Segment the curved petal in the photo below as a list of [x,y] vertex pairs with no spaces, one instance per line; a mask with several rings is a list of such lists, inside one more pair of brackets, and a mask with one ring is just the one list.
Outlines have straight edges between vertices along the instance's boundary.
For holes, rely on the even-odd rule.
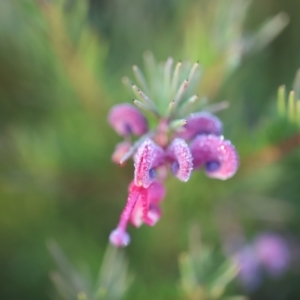
[[143,134],[148,131],[148,124],[146,119],[142,113],[134,106],[126,103],[113,106],[109,113],[108,120],[109,124],[113,127],[118,134],[122,136],[127,136],[133,134],[138,136]]
[[134,174],[134,181],[136,186],[141,186],[147,189],[155,179],[155,168],[162,164],[164,161],[164,153],[163,149],[156,145],[151,139],[147,138],[140,146],[137,151],[134,157],[134,165],[135,169]]
[[147,215],[147,222],[144,222],[149,226],[153,226],[158,222],[162,215],[160,207],[157,205],[151,205],[149,208]]
[[[162,201],[165,196],[165,189],[162,183],[158,182],[159,181],[155,181],[148,187],[150,188],[145,189],[141,187],[139,188],[140,194],[135,206],[131,214],[130,221],[132,225],[136,227],[140,227],[144,223],[150,226],[154,226],[161,217],[161,210],[158,205]],[[128,187],[131,192],[133,183]]]
[[165,198],[166,192],[164,185],[160,182],[158,181],[154,181],[150,186],[148,189],[148,199],[151,207],[152,204],[158,204]]
[[193,158],[191,154],[190,150],[187,144],[184,140],[179,138],[175,138],[167,150],[167,154],[169,158],[171,161],[171,170],[174,175],[180,180],[184,182],[188,181],[189,178],[193,169]]
[[180,130],[177,135],[177,136],[186,140],[188,140],[192,139],[198,135],[201,134],[208,134],[221,135],[223,127],[222,123],[219,119],[219,118],[214,115],[207,112],[198,112],[200,113],[195,113],[188,116],[186,120],[187,122]]
[[235,148],[230,141],[226,140],[221,136],[209,135],[202,135],[197,137],[191,142],[190,147],[193,158],[194,166],[195,169],[205,166],[206,174],[210,177],[216,178],[224,180],[229,178],[233,176],[236,172],[238,168],[239,164],[239,158],[237,152]]

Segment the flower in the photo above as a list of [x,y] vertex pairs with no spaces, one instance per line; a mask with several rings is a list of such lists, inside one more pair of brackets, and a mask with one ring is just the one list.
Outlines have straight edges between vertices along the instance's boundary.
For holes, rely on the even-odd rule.
[[189,178],[193,169],[193,158],[190,151],[188,144],[182,139],[178,138],[175,138],[171,143],[167,150],[167,154],[170,159],[171,163],[171,170],[174,175],[180,180],[184,182],[188,181]]
[[[214,115],[205,111],[188,114],[199,96],[190,95],[189,87],[193,85],[199,76],[199,64],[195,63],[190,70],[187,63],[177,63],[172,75],[173,59],[169,58],[165,64],[163,78],[153,76],[148,83],[136,65],[133,69],[136,79],[144,91],[139,88],[134,84],[130,87],[138,98],[132,101],[137,107],[127,103],[115,105],[109,112],[108,121],[118,134],[124,137],[124,141],[117,145],[112,157],[113,161],[120,165],[132,157],[134,162],[134,173],[133,180],[129,185],[127,201],[116,229],[111,232],[109,239],[112,244],[118,247],[123,247],[129,245],[130,237],[127,231],[127,226],[130,222],[134,227],[139,227],[143,224],[150,226],[154,226],[160,218],[162,213],[160,205],[165,196],[164,182],[168,169],[178,179],[183,182],[188,181],[192,173],[204,166],[207,176],[224,180],[230,178],[236,173],[239,163],[238,155],[234,146],[222,136],[222,122]],[[146,64],[152,64],[153,60],[149,52],[145,57]],[[153,116],[153,121],[149,123],[143,112]],[[187,78],[180,83],[181,74],[188,74]],[[124,77],[123,82],[128,86],[128,79]],[[180,118],[184,114],[188,115],[186,119]],[[148,124],[156,124],[149,129]],[[134,141],[133,136],[140,136]],[[152,65],[153,70],[157,67]],[[157,73],[160,74],[160,68]]]
[[138,148],[134,157],[134,164],[135,168],[134,177],[134,181],[136,186],[143,186],[144,188],[148,188],[155,178],[155,168],[164,163],[164,153],[163,149],[156,145],[151,139],[147,138]]
[[285,273],[289,267],[290,263],[291,255],[290,250],[285,239],[278,235],[274,233],[266,233],[261,234],[255,239],[254,243],[254,247],[258,258],[264,268],[268,274],[272,277],[278,277]]
[[216,136],[211,134],[209,135],[199,135],[191,142],[190,147],[192,155],[194,159],[194,168],[197,169],[205,165],[206,174],[210,177],[216,178],[224,180],[230,178],[235,174],[239,164],[239,159],[236,151],[234,147],[229,140],[224,140],[224,136]]
[[117,227],[110,235],[109,239],[112,244],[119,247],[123,247],[128,245],[130,241],[130,237],[126,230],[129,221],[136,227],[139,227],[144,223],[152,227],[159,219],[161,215],[159,204],[163,198],[165,194],[164,188],[162,184],[154,181],[146,189],[142,186],[137,186],[133,181],[129,187],[129,194],[126,205],[121,215],[119,223]]
[[112,108],[109,114],[108,120],[110,124],[120,136],[127,136],[133,134],[138,136],[143,134],[147,132],[148,128],[148,124],[146,119],[143,115],[137,108],[129,104],[125,103],[123,104],[117,105]]
[[277,278],[285,274],[291,265],[292,254],[286,239],[276,233],[268,232],[264,232],[255,237],[252,243],[242,245],[233,256],[239,268],[238,278],[245,289],[252,291],[257,289],[263,281],[263,275],[265,274],[272,278]]
[[[140,227],[144,223],[150,226],[154,226],[161,217],[161,210],[159,206],[160,203],[163,199],[165,195],[165,189],[162,183],[158,182],[159,181],[154,181],[147,190],[143,190],[132,212],[130,220],[131,224],[136,227]],[[129,189],[134,189],[135,187],[134,183],[132,182]]]
[[222,134],[223,126],[221,121],[215,116],[210,113],[206,112],[197,112],[199,113],[194,113],[189,115],[187,118],[186,123],[178,134],[178,136],[183,138],[186,140],[190,140],[201,134],[213,134],[218,136]]

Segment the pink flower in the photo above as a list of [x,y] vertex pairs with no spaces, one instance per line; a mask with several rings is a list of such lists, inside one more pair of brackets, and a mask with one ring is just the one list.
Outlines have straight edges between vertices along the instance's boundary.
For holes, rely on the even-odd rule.
[[276,234],[270,233],[265,233],[258,236],[254,242],[254,246],[257,256],[261,263],[269,274],[274,277],[277,277],[281,275],[286,272],[290,265],[290,251],[288,247],[287,243],[283,238]]
[[198,113],[194,113],[188,116],[186,120],[186,124],[180,129],[177,135],[177,136],[182,138],[186,140],[190,140],[196,137],[197,135],[204,134],[209,135],[207,134],[221,135],[222,133],[222,122],[215,116],[207,112],[200,112]]
[[148,131],[148,124],[146,119],[142,113],[134,106],[126,103],[122,104],[116,105],[110,110],[108,118],[109,123],[115,130],[119,135],[123,136],[127,136],[133,134],[138,136],[143,134]]
[[155,144],[151,139],[147,138],[140,146],[137,151],[134,157],[134,167],[135,165],[134,179],[135,185],[139,186],[143,186],[144,188],[148,188],[150,184],[154,181],[156,176],[155,173],[155,168],[164,163],[164,153],[163,149]]
[[209,177],[217,178],[224,180],[229,178],[233,176],[236,172],[238,168],[239,162],[239,158],[234,146],[228,140],[224,140],[223,136],[207,135],[200,135],[193,140],[190,145],[191,152],[193,157],[194,168],[197,169],[203,166],[205,167],[206,173]]
[[[149,187],[148,189],[144,189],[141,194],[139,198],[131,215],[130,221],[132,225],[136,227],[140,227],[144,223],[150,226],[154,226],[161,217],[161,210],[158,204],[164,199],[165,195],[165,189],[162,183],[158,182],[159,181],[154,181]],[[134,183],[132,182],[129,189],[131,189],[135,187]]]
[[175,138],[172,142],[167,150],[167,154],[169,158],[171,161],[171,170],[174,175],[180,180],[184,182],[188,181],[189,178],[193,169],[193,160],[189,147],[184,140],[179,138]]
[[147,189],[142,186],[136,186],[134,182],[131,183],[129,187],[129,194],[126,205],[121,215],[117,228],[111,232],[109,239],[112,244],[118,247],[123,247],[128,245],[130,241],[130,237],[126,230],[129,221],[136,227],[140,227],[144,223],[147,225],[151,226],[155,225],[160,218],[161,212],[159,204],[163,199],[165,195],[165,190],[163,185],[159,181],[154,181]]
[[251,246],[244,245],[234,256],[234,260],[239,268],[238,279],[245,289],[249,291],[252,291],[258,288],[262,281],[262,276],[261,271],[260,264],[255,252]]
[[[161,217],[160,203],[165,195],[164,183],[169,167],[173,175],[183,182],[187,182],[193,172],[204,165],[208,176],[225,180],[234,175],[237,170],[239,161],[237,153],[233,145],[222,137],[222,123],[217,117],[207,112],[199,112],[191,114],[186,118],[182,118],[183,111],[197,99],[195,95],[191,97],[186,95],[190,82],[197,78],[198,62],[189,70],[185,69],[185,63],[178,63],[171,75],[172,60],[168,59],[163,69],[166,73],[160,82],[165,83],[168,77],[170,85],[163,88],[164,94],[164,102],[155,103],[155,99],[161,99],[162,95],[155,95],[153,100],[136,86],[131,85],[136,97],[132,102],[140,109],[128,104],[122,104],[114,106],[109,113],[108,121],[118,134],[124,137],[124,141],[117,145],[113,154],[112,159],[115,163],[122,164],[132,156],[134,163],[134,173],[133,180],[129,186],[127,202],[121,214],[119,222],[115,230],[110,235],[110,241],[113,245],[121,247],[128,245],[130,241],[130,237],[126,230],[129,223],[138,228],[143,224],[154,226]],[[136,77],[141,85],[147,89],[154,84],[147,85],[140,71],[134,68]],[[155,118],[151,122],[151,132],[148,128],[148,121],[139,109],[146,111]],[[181,78],[180,69],[190,76],[182,82],[177,81]],[[135,141],[133,135],[142,136]],[[155,84],[159,81],[155,80]]]

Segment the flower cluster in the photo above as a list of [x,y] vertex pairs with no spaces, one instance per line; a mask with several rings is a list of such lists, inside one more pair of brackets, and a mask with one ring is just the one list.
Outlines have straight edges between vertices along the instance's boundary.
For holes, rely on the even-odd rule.
[[[168,59],[166,63],[160,66],[156,73],[162,74],[163,78],[154,75],[148,84],[137,66],[133,67],[134,74],[143,91],[134,84],[130,87],[140,100],[134,99],[133,102],[136,106],[127,103],[116,105],[109,111],[108,122],[124,140],[117,145],[112,157],[113,162],[121,165],[132,156],[134,163],[134,177],[129,186],[127,202],[116,229],[110,234],[110,241],[113,245],[122,247],[129,244],[130,238],[127,232],[127,225],[129,222],[137,228],[143,224],[154,226],[161,216],[160,202],[164,199],[165,195],[164,181],[169,170],[175,177],[184,182],[188,181],[193,171],[203,168],[208,176],[224,180],[233,176],[237,170],[239,161],[237,153],[231,142],[225,139],[222,134],[222,122],[210,112],[204,111],[193,113],[188,113],[197,102],[198,97],[194,95],[188,96],[188,89],[199,76],[199,69],[198,62],[191,67],[179,61],[172,72],[173,59]],[[147,54],[145,60],[149,70],[154,70],[156,66],[151,55]],[[152,115],[156,124],[150,128],[148,120],[145,115]],[[125,78],[123,82],[128,83],[129,79]],[[139,137],[133,141],[134,136]]]

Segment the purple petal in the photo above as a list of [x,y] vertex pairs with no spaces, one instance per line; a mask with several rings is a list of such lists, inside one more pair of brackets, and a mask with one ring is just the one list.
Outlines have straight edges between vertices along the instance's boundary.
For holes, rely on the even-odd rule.
[[133,134],[138,136],[143,134],[148,131],[148,124],[146,119],[142,113],[134,106],[126,103],[113,106],[109,113],[108,120],[109,124],[113,127],[118,134],[122,136],[127,136]]
[[150,205],[148,195],[148,189],[143,189],[141,195],[142,208],[143,214],[143,222],[149,226],[154,226],[157,220],[153,220],[153,218],[149,218],[148,216]]
[[147,189],[155,179],[155,175],[154,168],[158,167],[159,165],[163,163],[164,159],[164,153],[163,149],[158,146],[150,139],[146,139],[140,146],[137,151],[134,157],[134,164],[135,168],[134,177],[134,181],[136,186],[141,186]]
[[180,131],[177,136],[186,140],[188,140],[192,139],[198,135],[201,134],[207,134],[221,135],[222,133],[222,122],[215,116],[207,112],[202,112],[198,113],[195,113],[188,116],[186,120],[187,122]]
[[255,241],[254,246],[258,257],[261,263],[265,268],[269,274],[274,277],[277,277],[285,273],[288,268],[290,264],[290,252],[286,242],[283,238],[275,234],[271,233],[266,233],[260,235]]
[[175,138],[172,142],[167,151],[168,156],[171,160],[171,170],[174,175],[180,180],[184,182],[188,181],[189,178],[193,169],[193,159],[189,148],[187,144],[184,140],[179,138]]
[[142,199],[143,207],[143,220],[145,224],[149,226],[153,226],[157,223],[161,216],[161,211],[157,203],[161,202],[161,201],[165,195],[165,193],[163,185],[156,181],[152,183],[150,187],[148,189],[144,189],[143,192],[141,199]]
[[262,281],[260,266],[254,250],[249,246],[243,246],[234,256],[234,260],[236,263],[239,269],[238,278],[246,290],[251,291],[252,291],[258,288]]
[[191,142],[190,147],[193,158],[194,168],[196,169],[205,166],[206,168],[206,174],[210,177],[216,178],[224,180],[229,178],[233,176],[236,172],[238,168],[239,164],[239,158],[235,148],[229,140],[224,140],[222,136],[208,135],[202,135],[197,137]]
[[159,204],[165,197],[166,192],[165,188],[163,184],[157,181],[156,181],[152,183],[148,189],[148,198],[150,205],[153,204]]
[[160,207],[156,205],[151,205],[149,208],[147,215],[147,218],[148,222],[146,224],[150,226],[154,226],[159,220],[160,219],[162,214],[161,211]]

